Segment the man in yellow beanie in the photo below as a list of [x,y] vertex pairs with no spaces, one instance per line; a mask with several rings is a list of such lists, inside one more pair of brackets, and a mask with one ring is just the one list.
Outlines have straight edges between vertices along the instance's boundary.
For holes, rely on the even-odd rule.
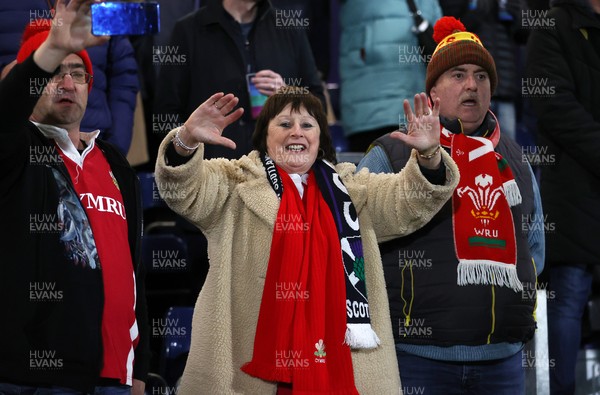
[[[529,164],[523,161],[519,145],[500,133],[500,125],[490,109],[491,96],[498,82],[494,60],[476,35],[467,31],[459,20],[444,16],[434,26],[434,39],[438,44],[427,68],[426,89],[431,103],[439,101],[441,149],[447,150],[458,165],[461,178],[452,198],[428,224],[413,234],[380,245],[389,298],[402,386],[406,393],[444,394],[457,393],[524,395],[525,379],[522,348],[533,337],[535,329],[534,317],[536,273],[543,269],[544,240],[539,192]],[[399,172],[409,160],[410,149],[387,134],[375,141],[357,168],[367,167],[372,172]],[[416,186],[406,185],[406,196],[420,196]],[[432,111],[426,106],[415,116],[428,117]],[[420,155],[434,161],[439,154],[435,151]],[[444,168],[437,175],[443,180]]]
[[0,164],[3,170],[0,176],[0,268],[0,315],[3,319],[0,329],[0,394],[143,394],[149,361],[148,332],[143,279],[140,275],[141,208],[137,176],[117,148],[96,138],[100,132],[82,133],[80,128],[93,78],[92,64],[84,48],[105,42],[108,37],[96,37],[91,34],[91,0],[58,0],[52,25],[41,26],[32,21],[24,34],[16,64],[0,83]]

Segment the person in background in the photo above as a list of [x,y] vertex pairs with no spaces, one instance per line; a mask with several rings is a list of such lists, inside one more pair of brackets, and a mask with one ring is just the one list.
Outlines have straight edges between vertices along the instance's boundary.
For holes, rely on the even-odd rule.
[[332,20],[331,15],[331,0],[270,0],[273,7],[289,14],[296,15],[304,20],[302,24],[306,32],[312,51],[315,62],[320,78],[324,81],[329,81],[332,66],[331,64],[331,55],[332,49],[330,44],[331,40],[331,24]]
[[[469,31],[455,18],[443,17],[434,25],[434,38],[438,45],[427,67],[426,89],[431,102],[440,102],[440,143],[457,163],[461,177],[452,199],[421,229],[411,234],[380,245],[389,299],[401,381],[405,392],[432,394],[468,393],[510,395],[525,394],[525,374],[521,351],[525,343],[533,337],[535,329],[536,275],[544,266],[544,239],[541,206],[537,185],[529,164],[523,161],[519,145],[501,133],[501,125],[490,110],[490,101],[498,80],[494,60],[477,36]],[[406,164],[411,150],[387,135],[376,140],[357,168],[375,172],[395,173]],[[423,193],[419,185],[410,186],[409,195],[419,196]]]
[[205,153],[207,158],[219,157],[238,158],[252,150],[251,137],[258,114],[266,98],[283,86],[299,86],[316,95],[324,102],[323,88],[306,35],[305,26],[293,27],[304,22],[289,15],[277,14],[268,0],[206,0],[200,9],[176,22],[169,45],[162,50],[178,56],[169,58],[163,56],[154,111],[158,132],[152,133],[150,140],[156,149],[170,128],[161,133],[165,125],[181,124],[202,103],[216,91],[228,91],[240,98],[240,105],[246,110],[243,116],[224,131],[224,135],[236,142],[236,149],[231,150],[218,146],[208,146]]
[[540,22],[551,23],[553,28],[540,28],[532,30],[527,47],[527,71],[525,79],[532,94],[531,100],[538,120],[538,138],[541,175],[541,193],[548,226],[546,253],[548,288],[555,296],[547,302],[549,356],[554,365],[550,370],[550,390],[552,394],[573,394],[576,388],[575,371],[582,338],[582,319],[592,287],[593,271],[600,263],[600,244],[595,230],[600,220],[600,170],[597,165],[600,149],[600,72],[600,0],[562,0],[551,2],[552,7]]
[[[341,33],[339,54],[340,80],[340,100],[341,120],[348,143],[348,151],[365,152],[371,142],[375,139],[398,128],[403,99],[424,90],[423,84],[428,56],[419,45],[417,36],[413,31],[414,23],[406,0],[380,0],[375,8],[371,2],[363,0],[342,0],[340,12]],[[426,20],[431,21],[437,20],[442,14],[437,0],[418,0],[414,2]]]
[[108,38],[91,35],[90,0],[57,0],[55,18],[46,31],[27,25],[17,57],[17,63],[0,83],[0,163],[4,169],[0,177],[0,207],[3,223],[0,232],[0,314],[4,317],[0,332],[0,394],[42,393],[47,394],[143,394],[150,356],[143,271],[140,260],[142,214],[137,176],[117,147],[97,138],[99,132],[81,132],[81,123],[93,83],[94,69],[85,47],[105,43]]
[[491,108],[501,123],[503,134],[517,141],[517,114],[521,105],[520,88],[520,80],[523,70],[519,69],[516,59],[520,46],[524,45],[527,39],[529,29],[522,25],[523,14],[528,10],[527,3],[523,0],[438,0],[445,16],[452,16],[461,20],[467,30],[478,35],[494,59],[497,65],[498,85],[492,97]]
[[[89,54],[95,71],[94,78],[94,90],[90,92],[88,104],[82,123],[82,131],[92,132],[100,129],[102,139],[112,143],[117,146],[123,155],[127,154],[131,144],[134,113],[136,105],[136,95],[139,89],[137,65],[132,47],[127,37],[119,36],[113,36],[109,41],[97,46],[89,48]],[[0,6],[0,69],[14,65],[16,56],[20,45],[20,39],[24,25],[29,24],[44,30],[52,18],[54,0],[21,0],[17,2],[5,1]]]
[[[439,104],[429,111],[424,93],[415,98],[414,114],[408,103],[404,109],[412,120],[407,133],[393,136],[414,148],[405,169],[396,174],[355,173],[354,164],[337,164],[325,112],[319,99],[298,87],[294,94],[285,89],[269,97],[258,119],[252,140],[255,150],[237,160],[205,159],[205,146],[217,144],[232,150],[237,144],[222,134],[223,130],[242,116],[243,108],[234,109],[240,100],[232,94],[215,93],[195,110],[183,125],[167,134],[160,148],[156,172],[159,188],[171,208],[201,229],[208,239],[211,268],[194,310],[191,348],[178,394],[196,394],[199,388],[208,393],[305,393],[378,395],[397,393],[400,385],[394,351],[385,286],[377,242],[413,232],[427,222],[450,196],[457,183],[457,170],[449,155],[438,149],[439,133],[431,131],[439,127]],[[421,185],[429,196],[415,199],[405,197],[405,185]],[[172,198],[167,185],[176,185],[180,198]]]

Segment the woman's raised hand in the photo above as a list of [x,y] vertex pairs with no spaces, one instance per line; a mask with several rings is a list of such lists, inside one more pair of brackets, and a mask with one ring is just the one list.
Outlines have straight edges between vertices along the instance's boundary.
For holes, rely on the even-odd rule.
[[244,111],[241,107],[233,110],[240,100],[232,94],[225,94],[220,92],[213,95],[196,109],[185,122],[184,126],[180,132],[180,137],[186,145],[194,146],[200,143],[216,145],[221,145],[233,149],[237,148],[235,142],[227,138],[222,136],[223,131],[227,126],[236,121],[241,117]]

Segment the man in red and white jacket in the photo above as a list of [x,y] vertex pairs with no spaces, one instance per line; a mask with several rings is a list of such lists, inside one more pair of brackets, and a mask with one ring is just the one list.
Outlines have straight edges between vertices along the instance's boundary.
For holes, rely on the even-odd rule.
[[3,219],[0,236],[0,315],[4,321],[0,329],[0,393],[13,393],[40,388],[49,389],[49,393],[88,393],[143,394],[149,361],[147,313],[140,260],[141,210],[138,181],[135,172],[115,147],[96,138],[99,132],[82,133],[80,126],[93,80],[93,69],[85,48],[105,42],[108,38],[91,35],[90,16],[91,0],[58,0],[52,26],[30,23],[24,34],[16,65],[0,84],[0,162],[3,170],[0,175],[0,215]]

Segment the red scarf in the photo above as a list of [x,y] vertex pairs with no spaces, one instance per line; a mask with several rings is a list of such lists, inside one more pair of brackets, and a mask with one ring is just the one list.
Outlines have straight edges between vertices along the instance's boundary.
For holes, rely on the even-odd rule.
[[320,192],[312,170],[304,194],[304,204],[291,178],[285,171],[278,169],[283,185],[283,192],[273,234],[270,256],[254,342],[253,360],[243,366],[242,370],[248,374],[269,381],[292,383],[292,394],[316,394],[357,395],[354,379],[350,347],[344,343],[346,328],[346,299],[345,278],[338,234],[330,209]]
[[459,260],[458,269],[458,285],[481,284],[490,284],[509,287],[516,291],[522,290],[522,285],[518,277],[516,267],[516,244],[514,223],[510,207],[522,203],[519,190],[507,161],[498,153],[494,151],[500,137],[500,131],[497,126],[489,137],[478,137],[452,133],[445,129],[441,130],[441,145],[451,148],[451,155],[460,170],[460,181],[453,195],[453,228],[456,253]]

